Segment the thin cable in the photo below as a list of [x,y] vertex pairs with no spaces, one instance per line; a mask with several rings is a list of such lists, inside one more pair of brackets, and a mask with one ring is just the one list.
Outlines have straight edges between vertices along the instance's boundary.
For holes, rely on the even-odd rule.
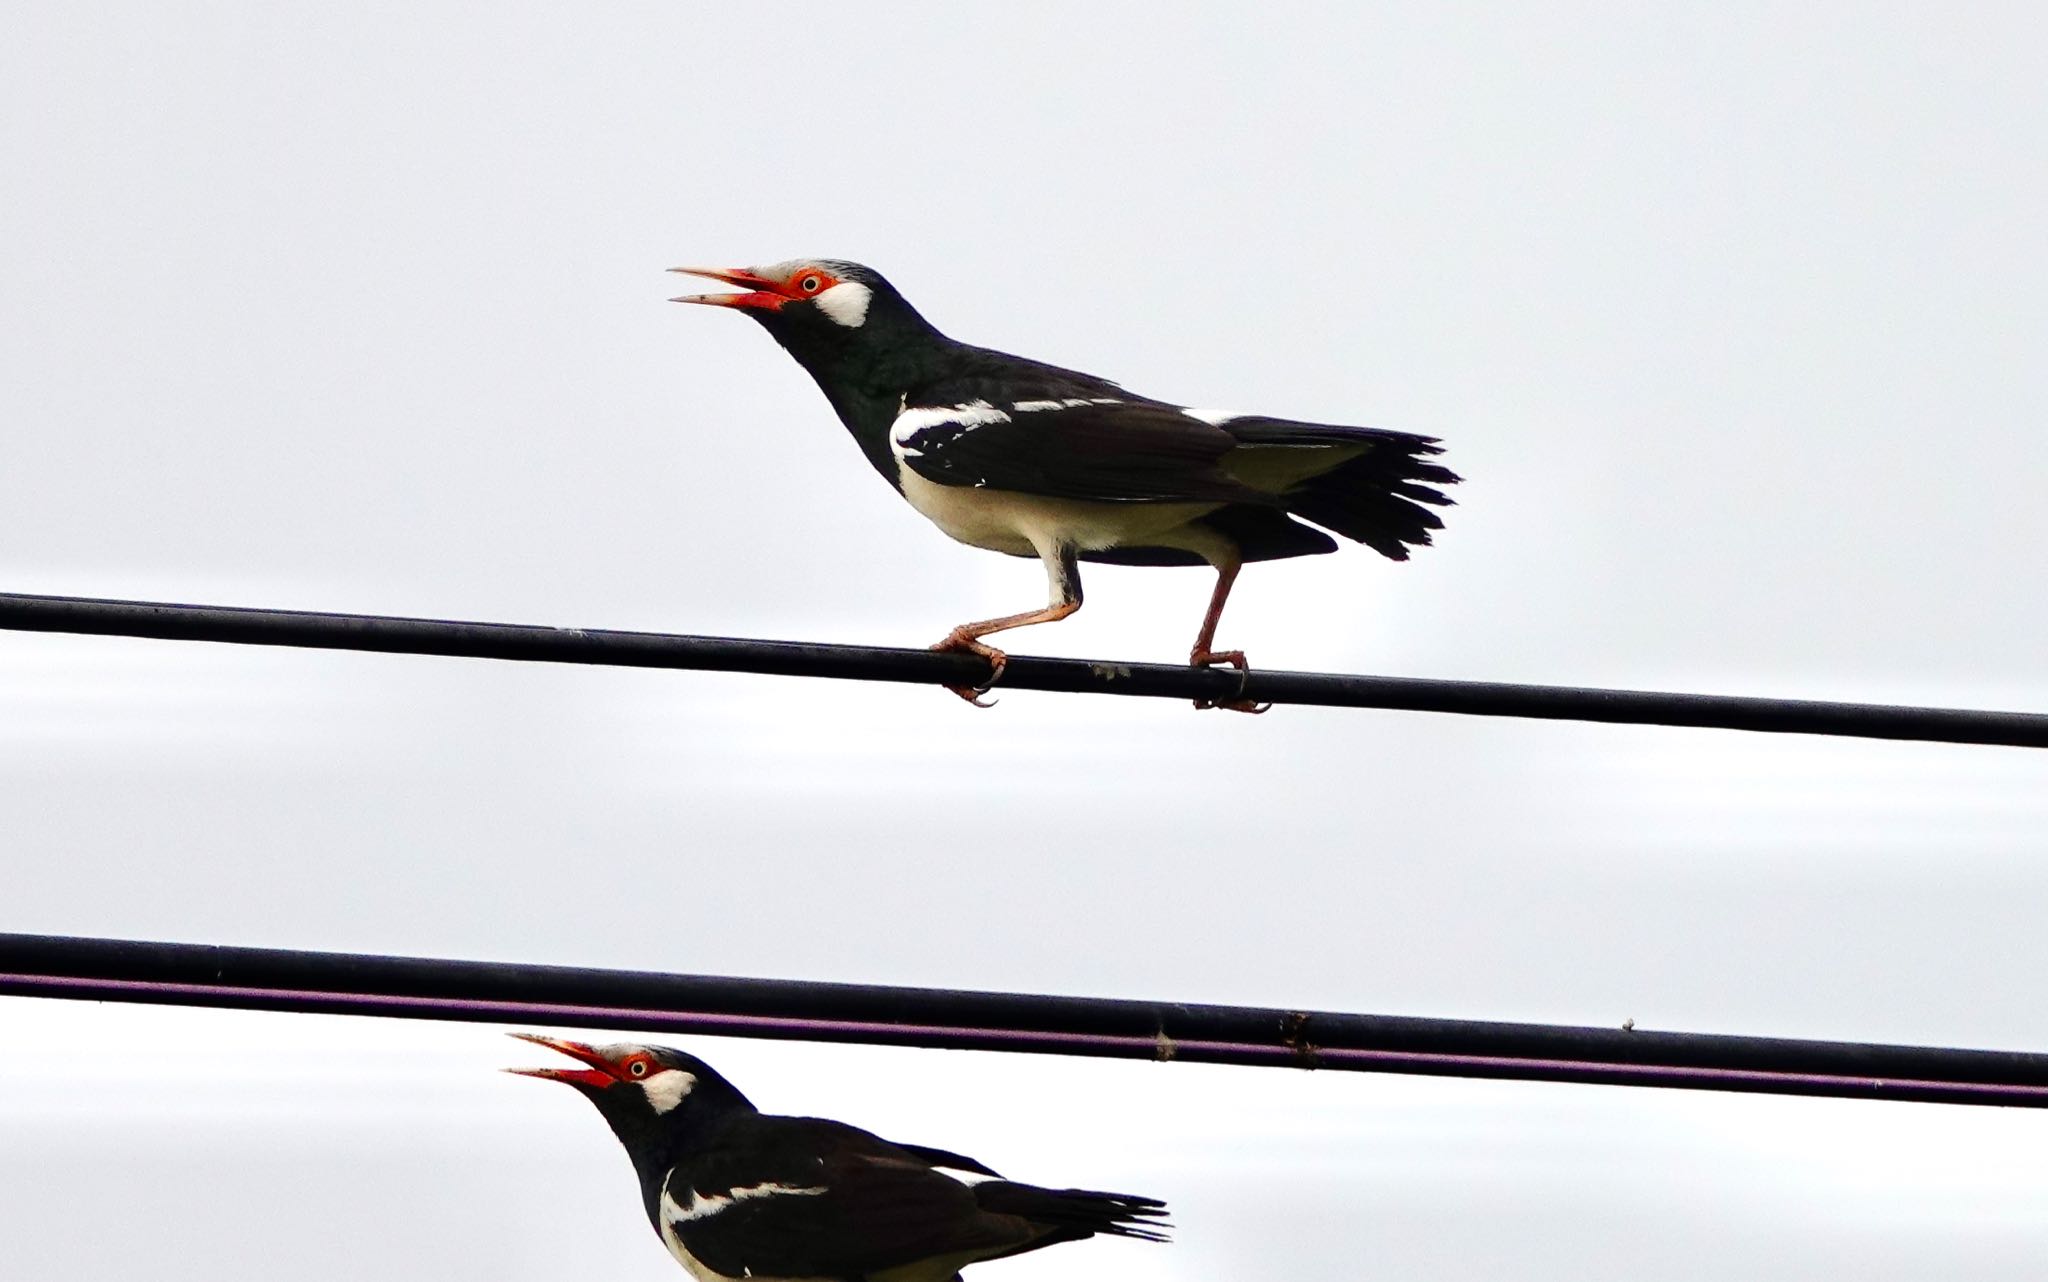
[[1192,1062],[2021,1107],[2048,1107],[2048,1055],[1873,1044],[847,984],[0,933],[0,994],[293,1012],[572,1026],[764,1038]]
[[[977,685],[987,677],[987,665],[976,657],[923,650],[393,617],[11,594],[0,594],[0,629],[580,664],[719,671],[957,686]],[[2048,715],[2025,713],[1281,671],[1254,672],[1012,656],[1001,680],[1001,689],[1382,709],[1613,723],[1627,723],[2041,748],[2048,747]]]

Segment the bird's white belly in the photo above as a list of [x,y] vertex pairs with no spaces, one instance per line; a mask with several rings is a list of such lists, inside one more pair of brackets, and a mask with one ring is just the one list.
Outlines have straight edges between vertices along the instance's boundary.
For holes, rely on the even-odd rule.
[[955,540],[974,546],[1015,555],[1037,555],[1046,547],[1070,546],[1087,551],[1160,542],[1172,544],[1177,541],[1161,537],[1222,505],[1215,503],[1119,503],[1063,499],[978,487],[952,486],[931,482],[906,466],[898,468],[902,493],[912,506]]

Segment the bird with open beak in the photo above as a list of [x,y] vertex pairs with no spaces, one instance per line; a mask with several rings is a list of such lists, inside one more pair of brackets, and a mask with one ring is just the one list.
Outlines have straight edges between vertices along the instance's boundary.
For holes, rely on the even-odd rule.
[[839,1121],[764,1114],[703,1060],[671,1048],[633,1044],[594,1046],[550,1036],[514,1033],[520,1039],[559,1051],[583,1066],[506,1070],[572,1086],[595,1105],[628,1153],[638,1177],[644,1211],[672,1255],[700,1282],[947,1282],[966,1266],[1101,1234],[1150,1241],[1164,1241],[1163,1203],[1149,1198],[1072,1189],[1051,1189],[1006,1180],[980,1162],[946,1150],[891,1142]]
[[[955,341],[934,328],[880,273],[854,262],[801,258],[767,267],[672,269],[734,286],[737,292],[694,294],[673,300],[735,310],[757,321],[810,373],[870,464],[918,511],[958,542],[1043,562],[1050,586],[1046,607],[959,625],[932,648],[981,654],[991,664],[987,685],[954,691],[972,702],[1001,676],[1006,656],[982,638],[1004,630],[1066,618],[1082,605],[1080,561],[1147,566],[1210,565],[1217,579],[1189,657],[1193,665],[1247,667],[1243,652],[1213,648],[1222,611],[1242,564],[1334,551],[1333,532],[1401,562],[1443,524],[1433,509],[1452,502],[1439,488],[1460,478],[1430,459],[1441,452],[1434,438],[1404,432],[1200,410],[1135,394],[1104,378]],[[1239,698],[1208,706],[1260,710]]]

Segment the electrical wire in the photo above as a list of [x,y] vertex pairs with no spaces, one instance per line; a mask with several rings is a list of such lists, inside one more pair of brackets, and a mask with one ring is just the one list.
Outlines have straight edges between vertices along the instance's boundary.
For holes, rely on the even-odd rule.
[[[1433,712],[1591,722],[1642,724],[2037,748],[2048,747],[2048,714],[1287,671],[1204,669],[1175,665],[1091,661],[1011,655],[1000,689]],[[899,648],[18,594],[0,594],[0,629],[455,657],[731,672],[955,686],[975,686],[988,678],[988,665],[976,656]]]
[[0,995],[557,1026],[1203,1063],[2022,1107],[2048,1107],[2048,1054],[1385,1015],[764,979],[23,934],[0,934]]

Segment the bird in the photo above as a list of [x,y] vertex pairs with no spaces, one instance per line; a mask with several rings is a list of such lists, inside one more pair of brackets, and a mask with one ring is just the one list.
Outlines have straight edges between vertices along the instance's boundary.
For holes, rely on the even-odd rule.
[[591,1045],[539,1034],[513,1033],[516,1038],[562,1052],[586,1067],[505,1070],[573,1086],[597,1107],[633,1161],[647,1216],[672,1255],[700,1282],[958,1282],[961,1268],[1099,1234],[1156,1242],[1166,1240],[1165,1206],[1158,1199],[1075,1189],[1052,1189],[1011,1181],[977,1160],[945,1150],[890,1141],[836,1120],[762,1114],[738,1089],[699,1058],[672,1048],[633,1044]]
[[[1199,409],[1131,393],[1108,379],[954,340],[930,323],[878,271],[854,262],[819,257],[748,268],[677,267],[669,270],[719,282],[739,291],[684,295],[670,301],[730,308],[755,320],[811,375],[870,464],[919,512],[958,542],[1043,562],[1050,590],[1046,607],[962,624],[931,648],[980,654],[991,667],[981,687],[948,687],[976,705],[1002,675],[1007,656],[983,638],[1015,628],[1066,619],[1083,604],[1079,561],[1147,566],[1210,565],[1218,576],[1189,657],[1192,666],[1249,669],[1243,651],[1214,649],[1219,619],[1242,564],[1332,552],[1336,533],[1400,562],[1443,525],[1434,508],[1452,504],[1441,488],[1460,478],[1432,458],[1442,452],[1438,438],[1404,432]],[[1263,710],[1239,698],[1195,703],[1249,712]]]

